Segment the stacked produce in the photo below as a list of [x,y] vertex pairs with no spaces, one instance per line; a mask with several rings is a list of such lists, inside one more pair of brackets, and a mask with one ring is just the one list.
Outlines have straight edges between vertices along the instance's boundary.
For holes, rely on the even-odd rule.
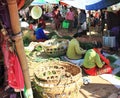
[[64,55],[65,55],[67,48],[68,44],[68,40],[64,39],[51,39],[46,41],[42,43],[41,44],[41,45],[44,50],[46,54],[52,57],[58,57]]

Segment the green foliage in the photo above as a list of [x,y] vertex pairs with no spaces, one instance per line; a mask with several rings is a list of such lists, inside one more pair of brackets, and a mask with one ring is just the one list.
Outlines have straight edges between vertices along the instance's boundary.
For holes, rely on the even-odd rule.
[[73,38],[70,36],[64,36],[61,38],[71,40]]
[[57,33],[53,31],[54,32],[50,32],[47,36],[48,36],[48,39],[57,38],[61,38]]
[[24,46],[28,46],[29,45],[31,41],[29,37],[24,37],[23,42]]
[[25,53],[28,57],[30,55],[31,51],[30,51],[26,49],[25,48]]
[[109,60],[111,64],[115,62],[117,59],[115,57],[111,56],[107,56],[106,58],[109,59]]
[[85,43],[87,42],[83,43],[85,42],[80,42],[80,47],[82,47],[84,49],[89,50],[87,49],[91,49],[95,46],[94,45],[93,43]]
[[34,50],[37,51],[41,51],[42,49],[42,47],[41,46],[37,46],[37,48],[36,46]]
[[31,41],[30,32],[28,31],[24,33],[23,36],[23,42],[24,46],[28,46],[29,45]]
[[120,80],[120,71],[116,73],[115,76],[116,78]]

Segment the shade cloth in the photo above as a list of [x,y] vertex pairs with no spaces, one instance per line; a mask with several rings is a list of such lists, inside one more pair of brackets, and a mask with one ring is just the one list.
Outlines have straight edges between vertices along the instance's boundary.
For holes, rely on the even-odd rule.
[[30,4],[31,6],[38,5],[43,5],[48,3],[44,0],[35,0]]
[[86,4],[86,9],[89,10],[96,10],[104,8],[111,6],[120,2],[120,0],[102,0],[98,2],[93,4],[87,5]]
[[116,4],[120,2],[120,0],[61,0],[61,2],[65,3],[74,7],[82,9],[91,10],[96,10],[111,6],[112,5]]

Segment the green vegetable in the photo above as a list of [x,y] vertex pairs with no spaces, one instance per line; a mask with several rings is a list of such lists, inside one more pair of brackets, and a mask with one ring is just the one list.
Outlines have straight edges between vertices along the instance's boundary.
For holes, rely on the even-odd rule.
[[111,64],[114,63],[117,59],[115,57],[111,56],[108,56],[105,58],[109,59]]
[[36,46],[34,50],[37,51],[41,51],[42,49],[42,47],[41,46],[37,46],[37,48]]
[[120,70],[119,72],[115,74],[115,77],[120,80]]

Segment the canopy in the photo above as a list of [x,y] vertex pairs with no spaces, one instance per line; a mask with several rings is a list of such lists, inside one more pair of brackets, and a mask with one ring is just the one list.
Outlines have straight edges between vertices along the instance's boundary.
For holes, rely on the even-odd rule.
[[95,10],[105,8],[111,6],[120,2],[120,0],[102,0],[98,2],[90,5],[87,5],[86,8],[88,10]]
[[34,6],[35,5],[43,5],[48,3],[44,0],[34,0],[30,5]]
[[65,3],[76,8],[85,9],[86,9],[86,5],[90,5],[98,2],[102,0],[61,0],[61,2]]
[[59,1],[61,0],[44,0],[47,2],[53,4],[59,4]]
[[59,1],[61,0],[35,0],[30,4],[34,6],[35,5],[43,5],[48,3],[53,4],[59,4]]
[[74,7],[82,9],[91,10],[96,10],[111,6],[112,5],[113,5],[120,2],[120,0],[61,0],[61,2],[65,3]]

